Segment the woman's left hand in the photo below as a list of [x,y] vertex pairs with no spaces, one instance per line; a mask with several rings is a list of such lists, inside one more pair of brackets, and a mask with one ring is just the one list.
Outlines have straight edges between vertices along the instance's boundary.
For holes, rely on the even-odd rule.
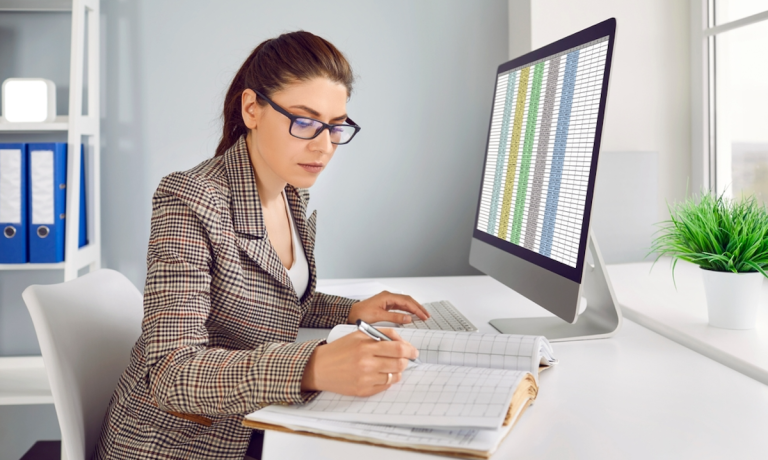
[[387,291],[384,291],[368,299],[356,303],[352,305],[347,321],[354,324],[358,318],[366,322],[371,323],[382,321],[387,321],[395,323],[410,323],[412,320],[410,314],[398,313],[389,310],[400,310],[414,314],[420,319],[425,320],[429,318],[429,314],[421,305],[408,295],[394,294]]

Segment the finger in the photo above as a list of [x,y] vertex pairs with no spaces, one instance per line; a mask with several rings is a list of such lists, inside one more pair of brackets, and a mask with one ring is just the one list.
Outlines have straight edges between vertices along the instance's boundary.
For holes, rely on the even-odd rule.
[[427,320],[430,316],[425,308],[411,297],[406,295],[401,295],[393,294],[391,298],[387,299],[386,309],[388,310],[397,309],[409,312],[414,314],[422,320]]
[[407,324],[413,322],[411,315],[409,314],[385,311],[381,311],[377,316],[376,321],[385,321],[397,323],[402,324]]
[[410,362],[408,358],[397,358],[381,356],[375,356],[371,364],[365,371],[372,374],[385,373],[397,373],[402,372],[407,369]]
[[402,372],[407,369],[409,360],[405,358],[380,358],[381,365],[378,372],[385,373],[398,373]]
[[[402,374],[398,372],[392,372],[392,377],[390,381],[387,373],[385,372],[380,374],[381,376],[381,383],[374,385],[374,387],[378,387],[385,386],[388,388],[392,385],[401,381],[402,377]],[[389,381],[387,384],[387,379]]]
[[372,338],[368,335],[356,329],[355,331],[347,335],[340,338],[339,340],[344,339],[354,340],[358,341],[367,342],[376,342],[376,340]]
[[373,355],[384,358],[395,358],[416,359],[418,356],[418,350],[409,343],[402,340],[387,342],[383,342],[376,344]]
[[398,341],[402,339],[398,332],[394,328],[384,327],[380,327],[382,328],[377,328],[388,337],[394,341]]

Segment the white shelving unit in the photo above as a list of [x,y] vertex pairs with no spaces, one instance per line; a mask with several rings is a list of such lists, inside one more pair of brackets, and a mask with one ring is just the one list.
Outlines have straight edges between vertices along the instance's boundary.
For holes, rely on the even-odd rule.
[[69,116],[57,116],[53,122],[45,123],[19,122],[8,122],[0,115],[0,132],[54,132],[67,131],[69,128]]
[[[0,264],[0,270],[62,270],[64,281],[76,278],[80,269],[88,267],[90,271],[100,269],[101,251],[100,207],[100,172],[99,55],[99,0],[0,0],[0,12],[32,12],[71,11],[70,85],[68,115],[57,117],[52,123],[10,123],[0,117],[0,133],[37,133],[66,132],[68,145],[65,238],[65,261],[61,263],[41,264]],[[52,404],[53,399],[41,356],[25,357],[0,357],[0,405],[29,404]],[[88,244],[78,249],[78,236],[81,158],[79,154],[81,143],[85,144]],[[84,84],[87,75],[87,107],[83,106]]]
[[[101,252],[100,209],[100,136],[99,97],[99,0],[0,0],[0,13],[6,11],[72,11],[70,62],[69,116],[57,116],[52,123],[11,123],[0,117],[0,133],[67,132],[68,151],[67,160],[67,180],[65,238],[65,262],[52,264],[0,264],[0,270],[45,270],[62,269],[64,281],[76,278],[79,270],[87,266],[92,271],[100,268]],[[88,245],[78,249],[79,204],[81,159],[77,153],[81,143],[85,144],[86,158],[86,179],[88,235]],[[83,106],[83,87],[86,80],[85,63],[87,63],[87,107]]]
[[33,356],[31,357],[5,357],[0,360],[0,405],[16,405],[53,404],[53,399],[43,361],[41,356]]

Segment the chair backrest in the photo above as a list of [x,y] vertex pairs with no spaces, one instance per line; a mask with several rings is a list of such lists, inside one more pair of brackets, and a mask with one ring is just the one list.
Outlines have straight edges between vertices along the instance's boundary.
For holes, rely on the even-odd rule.
[[65,283],[50,285],[31,285],[22,294],[33,321],[50,383],[62,436],[62,457],[68,460],[84,460],[90,458],[100,434],[101,425],[109,402],[120,376],[129,364],[131,348],[140,335],[143,311],[141,294],[126,277],[114,270],[102,269]]

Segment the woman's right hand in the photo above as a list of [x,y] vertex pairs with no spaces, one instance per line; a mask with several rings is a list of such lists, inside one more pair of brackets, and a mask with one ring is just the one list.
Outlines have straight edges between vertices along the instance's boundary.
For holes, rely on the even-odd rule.
[[[302,390],[327,391],[350,396],[369,396],[388,389],[391,385],[400,381],[402,371],[408,366],[408,360],[418,358],[418,351],[411,344],[403,340],[393,329],[381,328],[381,331],[394,340],[377,342],[361,332],[356,331],[332,342],[317,347],[310,358],[304,372],[301,386]],[[391,381],[387,385],[388,373],[392,374]]]

